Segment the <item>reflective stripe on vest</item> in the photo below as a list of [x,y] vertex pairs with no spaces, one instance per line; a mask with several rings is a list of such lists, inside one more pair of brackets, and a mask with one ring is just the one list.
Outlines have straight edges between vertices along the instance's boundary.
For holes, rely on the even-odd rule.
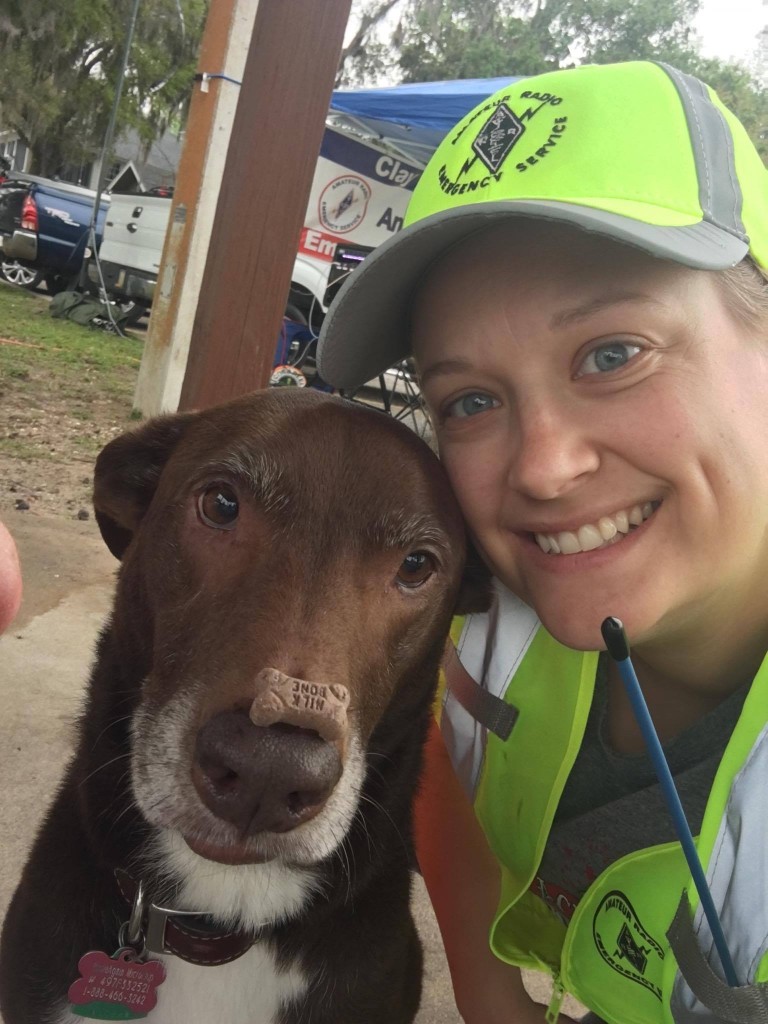
[[[687,894],[684,893],[667,935],[677,961],[680,974],[699,1001],[698,1008],[716,1018],[734,1024],[768,1024],[768,983],[759,982],[731,987],[717,976],[702,953],[694,926],[692,913]],[[690,1014],[691,1019],[702,1019],[689,1011],[676,1012],[678,1021]]]
[[[463,667],[478,686],[493,697],[503,700],[508,685],[528,650],[540,624],[537,616],[529,607],[495,581],[495,594],[493,606],[489,612],[467,616],[456,646],[459,664],[454,669]],[[456,773],[468,795],[474,798],[484,758],[488,728],[472,711],[472,705],[461,696],[462,681],[453,675],[451,661],[445,665],[446,682],[441,720],[441,730]],[[506,624],[503,630],[496,629],[500,619]]]
[[[594,881],[582,898],[567,929],[529,888],[539,865],[556,807],[582,739],[591,700],[598,655],[564,649],[539,625],[531,610],[499,587],[493,612],[466,618],[456,648],[463,667],[484,688],[520,711],[511,736],[505,741],[476,722],[451,694],[448,677],[441,727],[457,773],[474,800],[476,813],[502,869],[502,897],[491,932],[491,947],[500,958],[519,965],[560,971],[566,987],[610,1024],[712,1024],[720,1019],[698,1003],[679,975],[666,935],[684,889],[694,904],[695,893],[678,843],[642,849],[612,864]],[[697,845],[711,883],[740,981],[750,983],[768,978],[768,844],[764,840],[768,816],[768,658],[754,682],[713,784]],[[712,968],[721,971],[699,910],[694,923]]]
[[[733,738],[743,746],[753,737],[753,744],[735,771],[728,773],[726,762],[731,745],[719,768],[711,799],[721,803],[723,794],[726,801],[716,819],[717,829],[712,843],[707,842],[708,823],[706,816],[699,845],[702,857],[708,856],[707,880],[725,933],[738,980],[742,985],[766,980],[765,964],[760,971],[761,963],[768,952],[768,766],[768,726],[764,726],[754,738],[746,727],[768,717],[768,705],[765,681],[768,671],[768,658],[753,684]],[[699,1024],[713,1019],[679,974],[675,979],[671,1002],[674,1019],[682,1024]],[[722,971],[707,921],[700,906],[693,921],[700,948],[714,972],[722,978]],[[690,886],[692,901],[696,891]]]

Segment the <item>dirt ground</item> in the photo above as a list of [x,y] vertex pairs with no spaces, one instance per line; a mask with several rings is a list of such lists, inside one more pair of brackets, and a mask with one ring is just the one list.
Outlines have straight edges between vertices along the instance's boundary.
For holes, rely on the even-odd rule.
[[6,440],[0,447],[0,515],[11,521],[21,502],[42,513],[69,518],[91,514],[91,496],[93,467],[97,451],[112,438],[130,427],[130,401],[125,393],[103,392],[94,387],[87,367],[83,367],[78,380],[68,382],[62,388],[60,381],[32,371],[27,379],[7,381],[0,391],[0,431]]

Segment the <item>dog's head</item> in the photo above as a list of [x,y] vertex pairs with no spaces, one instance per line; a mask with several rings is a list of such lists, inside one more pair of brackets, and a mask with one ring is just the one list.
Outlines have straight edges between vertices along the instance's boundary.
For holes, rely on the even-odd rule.
[[95,513],[107,545],[123,561],[113,627],[118,645],[136,666],[137,690],[132,729],[132,782],[136,802],[151,824],[178,832],[195,853],[229,864],[278,859],[301,865],[318,861],[338,847],[354,815],[367,770],[366,757],[382,732],[405,734],[426,712],[452,613],[478,609],[487,601],[487,574],[467,557],[464,524],[440,464],[427,446],[402,425],[373,410],[315,393],[267,391],[200,413],[159,418],[110,443],[98,458],[95,479]]

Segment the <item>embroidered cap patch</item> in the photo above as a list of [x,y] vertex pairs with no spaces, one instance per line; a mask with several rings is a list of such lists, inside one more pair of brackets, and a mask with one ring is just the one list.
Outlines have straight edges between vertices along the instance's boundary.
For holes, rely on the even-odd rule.
[[508,106],[502,103],[492,113],[479,132],[472,144],[472,149],[491,173],[495,173],[503,163],[510,151],[524,132],[526,128]]

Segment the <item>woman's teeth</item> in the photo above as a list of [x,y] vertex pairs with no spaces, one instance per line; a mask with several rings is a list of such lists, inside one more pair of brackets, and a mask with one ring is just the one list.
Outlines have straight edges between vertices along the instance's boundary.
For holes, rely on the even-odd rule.
[[585,524],[575,532],[567,531],[551,534],[534,533],[537,544],[545,553],[560,554],[572,554],[594,550],[619,542],[629,532],[651,516],[658,506],[659,502],[646,502],[601,518],[594,524]]

